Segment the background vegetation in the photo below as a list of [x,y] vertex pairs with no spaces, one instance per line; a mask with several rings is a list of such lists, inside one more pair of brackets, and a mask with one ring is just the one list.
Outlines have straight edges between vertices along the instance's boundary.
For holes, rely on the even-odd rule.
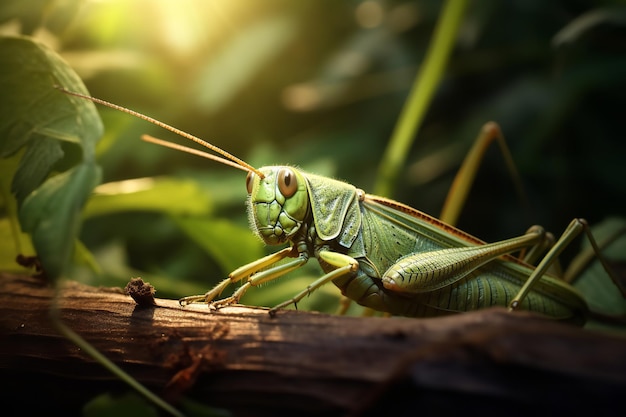
[[[373,191],[381,158],[423,57],[442,3],[437,1],[232,0],[225,1],[181,0],[89,1],[67,0],[13,0],[0,4],[0,33],[30,35],[58,51],[81,76],[92,95],[132,108],[201,137],[258,166],[284,163],[348,181],[366,190]],[[488,0],[472,3],[466,12],[451,61],[391,197],[437,216],[455,171],[483,123],[493,119],[502,126],[532,205],[524,208],[512,187],[497,149],[489,152],[458,226],[489,242],[523,233],[530,224],[541,224],[558,235],[574,216],[586,217],[592,224],[626,213],[624,117],[626,82],[626,11],[622,1],[542,1],[504,2]],[[124,285],[131,276],[140,276],[156,285],[160,297],[176,297],[204,292],[234,268],[273,249],[263,247],[248,229],[245,208],[245,174],[212,162],[140,142],[142,132],[180,141],[162,130],[124,114],[100,107],[106,131],[96,150],[106,183],[87,205],[80,239],[94,255],[100,270],[78,266],[70,276],[97,285]],[[243,302],[270,306],[283,300],[320,272],[314,261],[301,277],[283,280],[266,291],[251,291]],[[337,290],[329,286],[306,302],[303,308],[332,309]],[[3,270],[13,266],[14,253],[3,255]]]

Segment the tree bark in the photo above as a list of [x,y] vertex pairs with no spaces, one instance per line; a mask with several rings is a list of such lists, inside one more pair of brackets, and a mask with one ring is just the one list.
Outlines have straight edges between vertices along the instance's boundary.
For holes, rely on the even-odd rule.
[[[236,306],[210,312],[204,305],[180,307],[175,300],[157,299],[154,305],[139,306],[119,289],[91,287],[69,282],[61,293],[59,301],[61,320],[138,380],[175,404],[182,396],[229,410],[236,416],[381,415],[460,415],[469,411],[521,415],[535,412],[579,415],[589,409],[596,415],[623,415],[626,390],[626,339],[620,336],[572,327],[522,312],[511,314],[499,308],[434,319],[346,317],[307,312],[286,310],[271,318],[265,309]],[[37,278],[5,273],[0,274],[0,366],[4,404],[19,404],[33,414],[39,412],[79,413],[80,407],[100,392],[125,390],[125,386],[70,342],[60,336],[51,324],[49,313],[53,291]],[[16,399],[25,394],[37,399],[24,405]]]

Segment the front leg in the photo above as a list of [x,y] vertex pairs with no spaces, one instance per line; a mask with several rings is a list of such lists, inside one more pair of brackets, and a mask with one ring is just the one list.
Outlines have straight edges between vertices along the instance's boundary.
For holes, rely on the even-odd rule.
[[291,261],[271,268],[253,275],[238,289],[229,297],[214,302],[210,305],[215,308],[220,308],[228,305],[237,304],[241,298],[251,286],[257,286],[281,277],[290,272],[301,267],[308,261],[309,257],[307,253],[301,253],[298,258]]
[[229,276],[203,295],[188,296],[180,299],[179,303],[184,306],[193,303],[208,303],[220,296],[223,291],[229,284],[238,282],[244,279],[248,279],[251,275],[260,270],[278,262],[283,259],[293,254],[295,249],[292,247],[287,247],[278,252],[269,255],[245,265],[230,273]]
[[327,250],[319,251],[319,258],[328,264],[337,268],[319,278],[309,285],[302,291],[290,299],[271,308],[269,312],[271,316],[275,315],[276,311],[292,304],[297,305],[297,303],[312,292],[329,282],[348,274],[356,273],[358,266],[358,262],[353,258],[347,255]]

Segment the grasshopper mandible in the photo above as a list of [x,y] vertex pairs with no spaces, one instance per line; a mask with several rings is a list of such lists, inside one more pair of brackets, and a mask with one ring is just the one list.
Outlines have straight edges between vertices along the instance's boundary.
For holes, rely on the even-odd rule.
[[[539,248],[549,246],[547,235],[541,227],[533,226],[524,235],[489,244],[435,218],[399,202],[369,194],[348,183],[308,173],[291,166],[268,166],[257,169],[236,157],[196,137],[149,117],[103,100],[61,89],[65,92],[139,117],[202,145],[222,156],[215,155],[144,135],[145,141],[205,157],[247,171],[248,214],[252,231],[268,245],[289,245],[285,248],[237,269],[204,295],[184,297],[179,301],[183,305],[201,302],[216,308],[238,303],[248,289],[278,278],[303,266],[311,258],[317,258],[324,274],[292,298],[268,310],[272,315],[279,309],[294,304],[326,283],[333,282],[346,297],[366,307],[395,315],[415,317],[432,317],[496,306],[528,310],[560,320],[583,325],[590,311],[582,294],[564,281],[547,273],[547,269],[568,243],[584,230],[607,273],[611,273],[583,219],[574,219],[536,268],[529,263],[537,259]],[[217,300],[228,285],[244,282],[231,296]],[[510,254],[521,251],[528,252],[523,260]]]

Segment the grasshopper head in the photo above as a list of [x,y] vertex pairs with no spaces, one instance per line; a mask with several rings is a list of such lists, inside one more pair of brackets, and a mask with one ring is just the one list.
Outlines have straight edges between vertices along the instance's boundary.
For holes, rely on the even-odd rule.
[[262,178],[252,172],[248,174],[246,183],[249,196],[248,201],[248,213],[251,227],[264,242],[270,245],[276,245],[286,242],[299,230],[307,215],[309,204],[307,187],[303,175],[295,169],[287,166],[268,166],[258,170],[266,177]]

